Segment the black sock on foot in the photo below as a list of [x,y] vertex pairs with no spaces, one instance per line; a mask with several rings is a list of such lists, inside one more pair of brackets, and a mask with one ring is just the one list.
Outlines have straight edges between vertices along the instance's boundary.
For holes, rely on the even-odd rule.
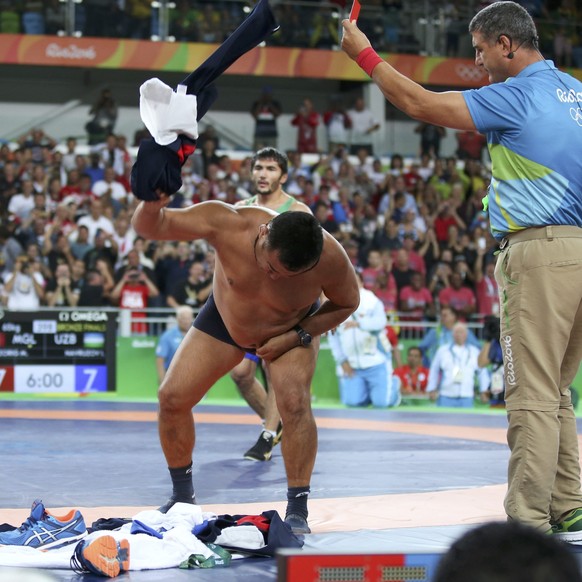
[[172,499],[176,502],[193,503],[194,495],[194,491],[192,477],[192,463],[184,467],[176,468],[169,468],[173,489]]
[[286,517],[292,514],[299,515],[306,519],[308,515],[307,503],[310,490],[310,486],[305,486],[303,487],[289,487],[287,493],[288,502],[286,512]]

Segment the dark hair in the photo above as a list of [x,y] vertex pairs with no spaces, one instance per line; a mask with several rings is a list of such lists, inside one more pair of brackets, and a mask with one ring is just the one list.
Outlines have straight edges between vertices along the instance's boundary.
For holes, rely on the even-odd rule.
[[513,50],[522,45],[526,48],[538,49],[538,37],[535,24],[531,16],[524,7],[512,1],[499,1],[489,5],[481,10],[474,16],[469,25],[469,33],[479,32],[488,43],[496,42],[502,34],[507,36],[512,43]]
[[582,582],[576,559],[563,543],[540,531],[515,521],[484,524],[469,531],[455,541],[439,562],[433,582],[464,582],[468,580],[474,582]]
[[288,173],[288,159],[286,155],[282,152],[272,147],[267,147],[259,150],[255,153],[251,160],[251,168],[254,168],[255,164],[259,160],[271,159],[276,161],[279,166],[281,170],[283,175]]
[[290,211],[279,215],[270,221],[267,243],[270,250],[278,251],[279,259],[284,267],[290,271],[299,271],[315,265],[321,256],[323,245],[323,233],[319,222],[309,213],[298,211]]

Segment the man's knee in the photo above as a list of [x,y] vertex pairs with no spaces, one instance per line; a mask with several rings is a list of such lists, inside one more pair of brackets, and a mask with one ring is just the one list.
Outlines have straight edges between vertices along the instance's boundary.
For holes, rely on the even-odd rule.
[[190,412],[191,408],[201,399],[194,398],[193,394],[176,390],[172,387],[162,383],[158,393],[159,410],[161,414],[172,414],[186,411]]

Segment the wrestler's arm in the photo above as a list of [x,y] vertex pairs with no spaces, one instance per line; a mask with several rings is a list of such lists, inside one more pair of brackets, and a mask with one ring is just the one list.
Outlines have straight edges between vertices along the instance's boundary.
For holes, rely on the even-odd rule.
[[186,240],[205,239],[212,241],[216,233],[220,231],[227,232],[234,229],[243,220],[237,210],[232,206],[219,201],[209,201],[193,205],[187,208],[173,209],[165,208],[171,199],[167,196],[162,194],[160,200],[149,202],[140,202],[132,218],[132,225],[137,234],[147,239],[158,240]]
[[342,323],[357,309],[360,299],[359,287],[353,266],[342,247],[330,234],[329,243],[331,254],[330,259],[325,266],[324,277],[322,284],[322,293],[325,299],[320,307],[314,314],[303,319],[299,324],[307,331],[313,335],[319,335],[327,332],[335,328]]

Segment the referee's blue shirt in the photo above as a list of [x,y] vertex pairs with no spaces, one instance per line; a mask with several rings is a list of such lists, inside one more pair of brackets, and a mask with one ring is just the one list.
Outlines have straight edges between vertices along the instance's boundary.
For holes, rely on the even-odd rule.
[[582,82],[558,70],[552,61],[540,61],[526,67],[515,77],[475,90],[464,91],[463,95],[478,131],[486,135],[492,163],[492,178],[489,190],[489,214],[492,234],[498,241],[506,235],[526,228],[550,225],[572,225],[582,227]]

